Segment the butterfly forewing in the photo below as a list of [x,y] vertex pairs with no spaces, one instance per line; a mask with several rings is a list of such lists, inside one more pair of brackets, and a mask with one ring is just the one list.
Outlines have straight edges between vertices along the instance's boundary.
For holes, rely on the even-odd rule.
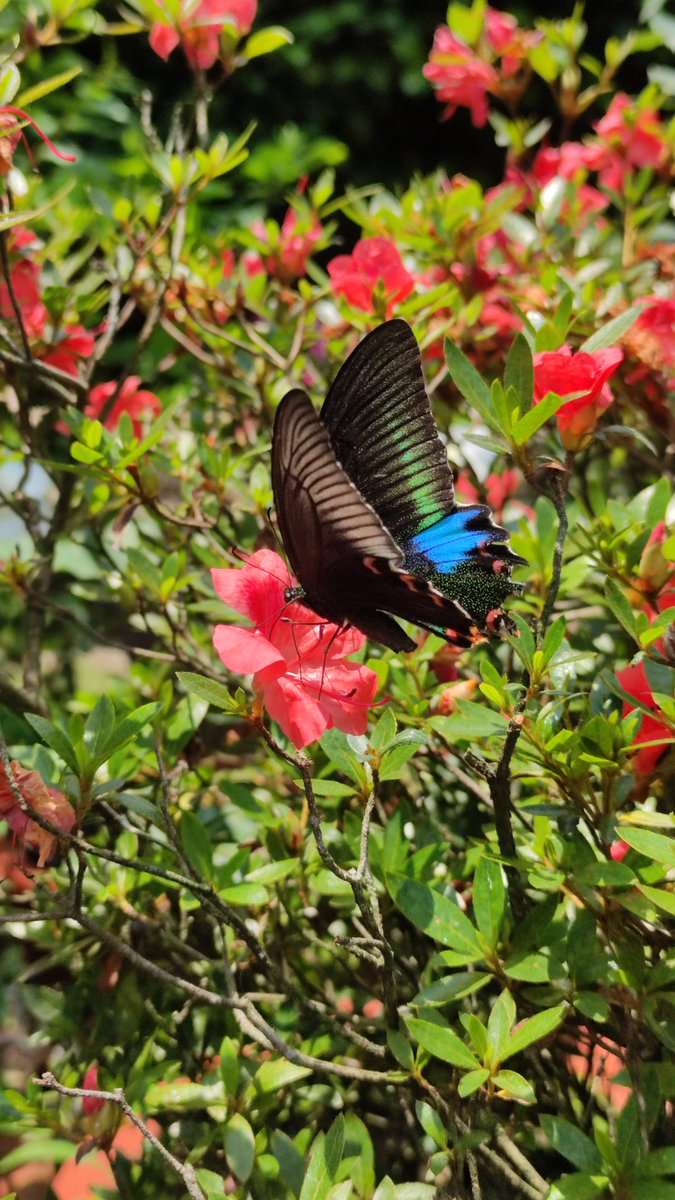
[[283,399],[276,413],[273,438],[272,479],[276,511],[283,541],[293,568],[307,594],[308,603],[316,609],[319,596],[324,602],[323,616],[332,599],[327,581],[327,576],[345,570],[360,560],[384,558],[401,567],[404,557],[375,513],[365,501],[336,459],[329,437],[308,396],[300,390],[293,390]]
[[438,434],[426,392],[418,344],[411,329],[404,320],[394,319],[373,330],[354,350],[330,387],[321,415],[338,458],[350,478],[373,507],[397,542],[410,538],[446,515],[454,501],[453,481],[444,446]]

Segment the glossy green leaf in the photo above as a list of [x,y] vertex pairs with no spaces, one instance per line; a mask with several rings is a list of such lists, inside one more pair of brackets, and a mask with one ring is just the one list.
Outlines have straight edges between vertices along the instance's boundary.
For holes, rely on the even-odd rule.
[[470,921],[453,902],[423,883],[400,875],[387,875],[387,886],[398,907],[413,924],[435,940],[454,949],[466,957],[466,961],[472,962],[484,958],[484,950],[474,927]]
[[407,1018],[406,1023],[411,1033],[423,1048],[435,1057],[455,1066],[470,1069],[478,1068],[482,1065],[466,1044],[454,1033],[449,1029],[432,1023],[428,1021],[411,1018]]
[[243,1183],[248,1179],[252,1172],[255,1160],[255,1139],[253,1131],[247,1119],[240,1113],[235,1113],[226,1124],[224,1135],[224,1148],[228,1167],[234,1176]]

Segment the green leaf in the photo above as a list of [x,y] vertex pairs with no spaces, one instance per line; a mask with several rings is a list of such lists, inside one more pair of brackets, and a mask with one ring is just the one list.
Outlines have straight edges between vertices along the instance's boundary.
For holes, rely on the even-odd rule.
[[266,905],[269,898],[267,890],[259,884],[244,882],[218,889],[218,896],[228,904],[237,905],[259,907]]
[[144,1104],[150,1109],[157,1111],[175,1110],[180,1111],[192,1111],[206,1108],[212,1105],[221,1104],[225,1098],[225,1091],[222,1079],[216,1083],[207,1085],[188,1081],[160,1082],[151,1085],[145,1093]]
[[194,813],[187,811],[182,814],[179,827],[180,837],[187,857],[195,871],[205,879],[210,881],[213,877],[213,853],[211,841],[203,823]]
[[271,1150],[279,1164],[281,1181],[285,1184],[296,1197],[300,1195],[304,1173],[304,1159],[293,1142],[287,1134],[279,1130],[274,1130],[271,1135]]
[[622,824],[620,828],[620,837],[634,849],[645,856],[670,867],[675,866],[675,839],[650,830],[631,829]]
[[87,719],[83,739],[92,760],[96,760],[106,742],[109,738],[114,727],[115,711],[112,703],[107,695],[103,695],[98,700]]
[[427,1021],[414,1018],[406,1018],[406,1023],[411,1033],[423,1048],[435,1057],[454,1066],[470,1069],[475,1069],[481,1066],[480,1062],[465,1043],[454,1033],[450,1029]]
[[538,983],[565,978],[566,972],[564,965],[547,951],[529,953],[521,952],[509,957],[504,964],[503,969],[505,975],[509,978],[525,982]]
[[494,949],[497,945],[506,908],[506,889],[500,864],[484,855],[479,862],[475,874],[473,892],[473,907],[478,927],[490,948]]
[[278,26],[270,26],[254,32],[246,41],[245,54],[248,60],[273,52],[286,45],[292,44],[294,40],[292,33],[284,27]]
[[220,1045],[219,1054],[220,1060],[218,1069],[224,1084],[225,1092],[228,1097],[236,1096],[239,1083],[240,1070],[239,1061],[240,1055],[239,1046],[230,1038],[225,1036]]
[[250,1124],[242,1114],[236,1112],[230,1119],[225,1127],[224,1142],[225,1153],[228,1166],[233,1175],[241,1182],[245,1182],[251,1174],[255,1160],[255,1138]]
[[518,1053],[531,1044],[547,1036],[561,1024],[568,1010],[566,1003],[553,1008],[542,1011],[525,1021],[512,1033],[507,1046],[507,1053],[502,1054],[502,1062]]
[[671,1183],[661,1179],[658,1180],[650,1179],[648,1180],[631,1182],[629,1195],[631,1200],[675,1200],[675,1183]]
[[642,894],[655,905],[670,915],[675,916],[675,892],[669,891],[664,888],[655,888],[650,886],[639,884],[639,889]]
[[186,689],[206,701],[214,707],[219,708],[227,712],[238,712],[242,708],[224,685],[203,675],[190,672],[176,672],[177,677]]
[[144,727],[154,719],[164,707],[162,702],[152,702],[141,706],[133,711],[119,723],[98,753],[94,762],[99,765],[111,758],[113,754],[135,739]]
[[365,779],[364,765],[358,759],[350,747],[345,734],[336,729],[330,729],[321,737],[320,742],[322,748],[328,757],[341,772],[354,781],[357,785],[362,786]]
[[80,766],[74,746],[66,734],[56,725],[37,714],[25,713],[25,718],[45,744],[49,746],[79,778]]
[[541,1126],[554,1149],[575,1166],[583,1171],[596,1172],[601,1170],[603,1165],[601,1156],[594,1142],[576,1126],[564,1118],[546,1115],[541,1116]]
[[641,1175],[652,1176],[675,1174],[675,1146],[670,1146],[664,1147],[652,1152],[640,1160],[639,1169]]
[[505,366],[504,383],[505,390],[513,386],[520,399],[520,405],[521,413],[527,413],[531,408],[533,400],[534,386],[534,372],[532,352],[526,339],[522,333],[517,333],[508,353]]
[[74,1142],[48,1136],[44,1138],[40,1136],[25,1142],[9,1152],[0,1159],[0,1171],[4,1175],[22,1166],[41,1162],[56,1163],[60,1164],[67,1161],[73,1157],[74,1151]]
[[451,378],[460,392],[493,429],[499,429],[492,408],[492,402],[490,389],[474,366],[458,347],[446,338],[445,345],[445,351],[446,361]]
[[289,858],[269,863],[247,873],[247,882],[267,885],[281,881],[289,875],[296,872],[300,869],[301,863],[298,858]]
[[636,618],[629,601],[621,590],[611,578],[606,578],[605,583],[605,596],[610,609],[620,624],[635,641],[638,637],[638,632]]
[[555,393],[550,392],[537,403],[517,421],[511,432],[511,438],[516,446],[522,445],[547,421],[558,412],[561,407],[570,400],[568,396],[561,397]]
[[418,1007],[442,1005],[464,998],[483,988],[493,978],[489,973],[473,972],[459,972],[442,978],[429,985],[416,995],[410,1003]]
[[471,922],[453,902],[423,883],[403,876],[394,874],[386,877],[387,886],[398,907],[413,924],[435,940],[466,956],[466,961],[471,962],[484,958],[485,951]]
[[83,70],[82,66],[74,66],[63,72],[43,80],[20,93],[14,102],[15,106],[24,110],[43,97],[64,86],[80,75]]
[[447,1131],[437,1111],[427,1101],[419,1100],[415,1103],[416,1116],[425,1132],[442,1150],[448,1147],[448,1136]]
[[261,1064],[252,1079],[252,1085],[256,1092],[263,1094],[267,1094],[278,1091],[312,1074],[312,1069],[294,1064],[283,1059],[266,1061]]
[[644,309],[644,305],[635,305],[608,322],[578,347],[581,352],[592,353],[610,346],[619,341],[638,319]]
[[584,1173],[577,1173],[565,1176],[554,1185],[545,1200],[598,1200],[609,1187],[610,1181],[605,1175]]
[[492,1047],[490,1054],[491,1062],[499,1062],[508,1055],[506,1053],[510,1032],[516,1020],[516,1009],[514,1000],[509,991],[505,988],[492,1006],[488,1021],[488,1047]]
[[411,1073],[414,1068],[414,1055],[410,1043],[403,1033],[399,1030],[387,1029],[387,1043],[391,1052],[403,1069]]
[[490,1071],[486,1068],[481,1068],[469,1072],[463,1076],[458,1085],[458,1093],[460,1097],[465,1098],[472,1094],[482,1086],[490,1077]]
[[579,868],[577,876],[580,882],[599,887],[627,887],[632,886],[638,881],[635,873],[626,864],[607,860],[589,863]]
[[341,1114],[335,1120],[326,1134],[321,1133],[315,1139],[312,1145],[310,1162],[306,1172],[299,1200],[325,1200],[335,1179],[342,1156],[345,1139],[345,1125],[344,1118]]
[[517,1072],[507,1070],[499,1072],[492,1077],[492,1082],[510,1097],[529,1103],[536,1103],[536,1095],[532,1086],[526,1078]]

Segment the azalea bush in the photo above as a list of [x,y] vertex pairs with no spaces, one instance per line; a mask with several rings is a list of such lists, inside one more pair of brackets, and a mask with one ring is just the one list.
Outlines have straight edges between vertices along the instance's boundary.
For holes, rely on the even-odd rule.
[[[247,167],[258,135],[226,101],[233,75],[265,72],[292,40],[253,0],[135,0],[119,8],[42,0],[3,9],[0,79],[0,307],[1,437],[0,848],[3,884],[2,1194],[237,1197],[241,1200],[478,1200],[489,1195],[544,1200],[671,1200],[675,1194],[673,881],[675,513],[673,490],[675,343],[672,72],[662,62],[673,27],[654,3],[637,30],[589,55],[583,15],[525,23],[481,3],[441,10],[418,65],[449,133],[459,111],[476,126],[461,175],[418,176],[395,192],[339,184],[328,163],[296,181],[283,206],[252,199]],[[301,385],[319,404],[339,366],[366,333],[394,315],[413,326],[459,503],[487,502],[521,558],[508,607],[514,631],[464,648],[409,626],[418,648],[397,654],[317,615],[302,600],[277,539],[269,474],[273,412],[289,388]],[[164,99],[114,64],[133,40],[155,56]],[[480,145],[503,151],[503,171],[487,188],[478,183]],[[176,97],[172,71],[189,82]]]

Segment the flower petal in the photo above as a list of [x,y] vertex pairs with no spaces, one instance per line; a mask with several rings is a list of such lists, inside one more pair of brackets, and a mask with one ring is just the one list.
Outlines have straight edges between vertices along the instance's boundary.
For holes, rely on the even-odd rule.
[[270,716],[277,721],[283,731],[290,739],[298,750],[318,740],[328,726],[328,719],[321,705],[314,699],[308,695],[299,681],[284,677],[263,685],[263,695],[265,707]]
[[285,660],[276,648],[258,630],[220,624],[214,629],[213,644],[222,662],[229,670],[243,674],[253,674],[274,666],[285,667]]

